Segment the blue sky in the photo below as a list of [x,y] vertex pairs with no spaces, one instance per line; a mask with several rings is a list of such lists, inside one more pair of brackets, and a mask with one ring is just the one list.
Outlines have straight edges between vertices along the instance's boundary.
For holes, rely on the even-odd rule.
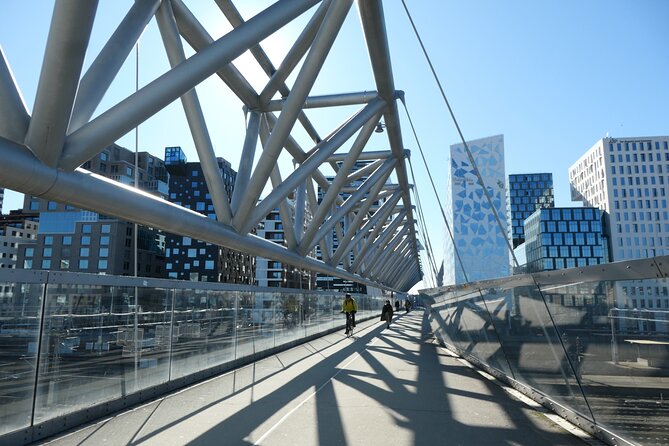
[[[661,0],[521,1],[449,1],[405,0],[467,140],[498,134],[505,135],[506,173],[553,172],[557,206],[571,205],[566,169],[607,132],[613,137],[667,135],[669,131],[669,26],[669,2]],[[396,88],[404,91],[421,143],[440,192],[444,190],[449,146],[460,141],[399,0],[388,0],[384,4]],[[32,107],[53,3],[42,0],[0,3],[0,42],[30,111]],[[329,94],[374,89],[355,4],[312,93]],[[214,77],[198,88],[218,156],[228,158],[236,168],[243,137],[243,116],[240,102]],[[164,146],[182,145],[192,161],[197,159],[178,100],[139,128],[140,149],[162,156]],[[440,260],[443,253],[444,225],[402,108],[404,145],[413,152],[412,160],[436,257]],[[140,42],[140,88],[168,68],[154,20],[144,33]],[[87,60],[87,67],[132,2],[101,0],[98,10],[105,14],[96,21]],[[134,91],[135,58],[131,56],[97,112],[102,111]],[[223,17],[212,2],[186,2],[215,37],[227,31]],[[263,43],[277,66],[281,55],[300,30],[296,26]],[[338,111],[308,112],[323,134],[338,125],[353,109]],[[260,10],[267,1],[238,1],[241,14],[247,19]],[[3,212],[22,205],[16,195],[8,192]],[[243,72],[251,72],[254,63],[246,56],[235,62]],[[376,134],[371,149],[387,149],[387,140]],[[134,149],[134,133],[118,140],[121,145]],[[262,77],[253,74],[250,81],[260,91]],[[283,160],[281,169],[290,168],[290,160]]]

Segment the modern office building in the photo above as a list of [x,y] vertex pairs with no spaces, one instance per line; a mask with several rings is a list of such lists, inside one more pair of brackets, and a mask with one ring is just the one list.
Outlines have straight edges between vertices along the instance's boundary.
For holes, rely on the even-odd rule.
[[[311,271],[298,268],[283,263],[278,261],[268,259],[261,257],[256,257],[256,285],[263,287],[277,287],[307,289],[316,289],[316,273]],[[285,236],[284,225],[281,219],[279,209],[277,208],[270,212],[264,220],[258,225],[257,232],[257,236],[281,245],[285,244]],[[289,208],[292,213],[295,209],[295,201],[293,196],[289,200]]]
[[[475,173],[463,144],[452,145],[450,149],[451,160],[447,183],[445,204],[447,221],[453,233],[454,245],[449,235],[445,236],[444,285],[456,284],[485,279],[508,276],[510,272],[507,242],[508,227],[506,203],[504,155],[504,143],[503,134],[471,141],[468,145],[500,221],[498,223]],[[462,261],[465,271],[461,268],[460,261]]]
[[607,259],[605,246],[606,242],[602,234],[601,214],[599,208],[589,208],[575,207],[573,208],[549,208],[539,209],[525,220],[525,248],[527,259],[527,268],[531,272],[579,267],[606,263]]
[[[24,200],[24,212],[39,212],[39,230],[36,244],[19,248],[18,267],[29,269],[57,270],[116,275],[135,275],[135,225],[131,223],[41,198],[25,195]],[[131,186],[135,184],[135,153],[118,145],[113,144],[84,164],[83,168]],[[164,236],[160,231],[137,225],[137,275],[149,277],[164,277]],[[161,159],[141,151],[138,155],[138,165],[137,178],[141,190],[163,197],[167,194],[167,172]]]
[[514,249],[525,242],[524,221],[538,209],[543,208],[552,208],[554,204],[553,181],[551,173],[533,173],[529,174],[512,174],[508,176],[507,192],[510,212],[510,237],[512,241]]
[[[255,257],[230,249],[180,235],[166,234],[166,268],[168,277],[183,280],[217,282],[244,284],[254,284]],[[170,174],[169,183],[169,201],[184,207],[203,214],[212,219],[217,218],[200,162],[188,162],[185,155],[180,147],[165,147],[165,166]],[[236,174],[229,162],[219,157],[217,163],[228,197],[232,196]]]
[[667,203],[669,186],[669,136],[640,138],[605,138],[600,140],[579,159],[568,171],[572,194],[572,200],[581,201],[587,206],[597,207],[607,214],[610,240],[610,255],[612,261],[635,259],[669,254],[669,210]]
[[[596,142],[568,171],[573,200],[583,201],[586,206],[595,206],[604,212],[605,229],[609,235],[609,253],[611,261],[618,261],[651,257],[669,254],[669,209],[667,205],[669,178],[669,136],[645,137],[604,138]],[[641,319],[637,318],[620,319],[620,330],[632,333],[669,332],[669,301],[667,291],[669,284],[665,278],[652,282],[617,281],[614,288],[615,307],[623,311],[649,311],[648,315]],[[652,312],[661,308],[658,313]]]

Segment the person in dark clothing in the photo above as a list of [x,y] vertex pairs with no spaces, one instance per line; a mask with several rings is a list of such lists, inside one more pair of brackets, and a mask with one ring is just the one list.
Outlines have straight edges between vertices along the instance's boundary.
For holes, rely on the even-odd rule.
[[393,308],[389,300],[387,300],[382,308],[381,321],[385,321],[386,323],[386,328],[389,328],[391,320],[392,320],[393,312]]
[[398,311],[399,313],[400,308],[400,304],[398,300],[396,300],[395,303],[395,311]]
[[411,307],[411,303],[409,299],[407,298],[405,302],[405,308],[407,314],[409,312]]

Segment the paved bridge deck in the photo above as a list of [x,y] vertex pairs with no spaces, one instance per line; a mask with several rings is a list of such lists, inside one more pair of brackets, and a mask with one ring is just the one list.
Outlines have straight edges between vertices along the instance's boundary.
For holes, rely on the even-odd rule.
[[376,320],[359,323],[354,338],[345,338],[342,333],[334,333],[201,383],[51,440],[52,445],[112,445],[139,444],[162,445],[190,444],[199,445],[412,445],[584,445],[582,441],[555,424],[467,366],[432,342],[428,323],[422,311],[417,310],[407,314],[400,314],[389,329]]

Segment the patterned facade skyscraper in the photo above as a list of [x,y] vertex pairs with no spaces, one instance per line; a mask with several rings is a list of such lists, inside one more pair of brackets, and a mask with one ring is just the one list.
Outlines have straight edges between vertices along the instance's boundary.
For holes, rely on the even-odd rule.
[[508,228],[506,202],[504,155],[504,143],[503,134],[467,142],[499,218],[498,222],[485,196],[484,190],[478,180],[463,143],[452,145],[450,149],[451,159],[445,204],[447,219],[453,233],[454,245],[448,233],[445,238],[444,285],[456,284],[498,277],[504,277],[510,274],[508,249],[506,240]]

